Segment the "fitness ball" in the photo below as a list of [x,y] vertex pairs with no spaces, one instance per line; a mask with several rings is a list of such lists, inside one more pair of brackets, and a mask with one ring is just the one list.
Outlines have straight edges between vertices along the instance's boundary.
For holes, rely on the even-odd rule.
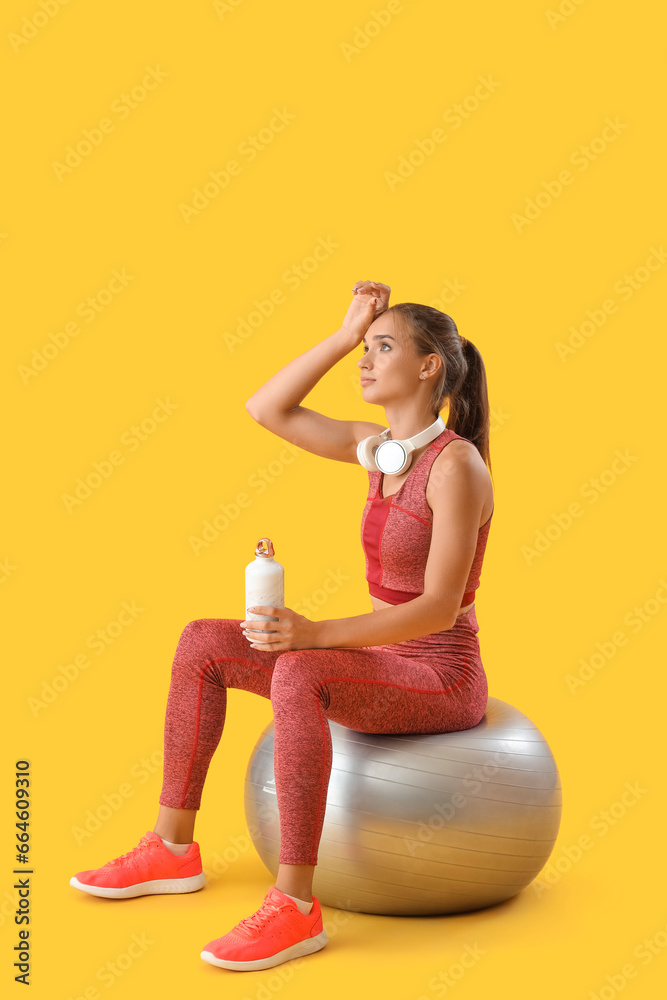
[[[332,768],[312,890],[322,904],[346,910],[387,915],[433,915],[465,912],[488,907],[513,897],[530,884],[548,860],[558,835],[562,806],[560,778],[553,755],[544,737],[526,716],[506,702],[490,696],[484,718],[473,729],[437,734],[364,734],[327,720],[332,738]],[[271,874],[277,878],[280,843],[280,826],[274,774],[274,720],[263,729],[249,760],[245,780],[245,815],[252,842]]]

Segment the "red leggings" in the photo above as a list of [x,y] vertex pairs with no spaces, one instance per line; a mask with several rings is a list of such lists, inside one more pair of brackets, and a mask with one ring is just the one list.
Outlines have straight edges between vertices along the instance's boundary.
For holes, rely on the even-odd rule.
[[332,761],[332,743],[327,718],[355,731],[367,733],[441,733],[472,728],[482,720],[486,709],[488,690],[477,637],[478,627],[474,605],[449,630],[386,646],[315,649],[270,652],[251,648],[238,624],[244,619],[201,619],[190,622],[181,633],[172,666],[164,733],[164,775],[159,804],[182,809],[199,809],[202,791],[210,762],[220,740],[226,716],[227,687],[251,691],[272,701],[274,720],[274,759],[275,783],[280,819],[280,863],[316,865]]

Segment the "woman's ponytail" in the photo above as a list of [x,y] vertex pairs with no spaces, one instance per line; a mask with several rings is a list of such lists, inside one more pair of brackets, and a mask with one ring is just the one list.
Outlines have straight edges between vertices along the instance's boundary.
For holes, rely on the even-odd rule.
[[487,382],[485,368],[481,354],[472,342],[464,338],[460,338],[464,357],[466,362],[466,371],[462,381],[450,398],[447,426],[475,444],[491,471],[489,444],[490,417]]

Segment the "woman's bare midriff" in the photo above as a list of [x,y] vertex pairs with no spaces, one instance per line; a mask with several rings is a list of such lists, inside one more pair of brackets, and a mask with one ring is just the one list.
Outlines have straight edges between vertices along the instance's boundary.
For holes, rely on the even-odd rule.
[[[385,474],[381,481],[382,496],[386,498],[397,492],[409,473],[409,471],[399,476],[393,476]],[[486,500],[483,508],[479,528],[484,525],[492,513],[494,502],[490,477],[489,478],[489,495]],[[395,606],[376,597],[369,595],[374,611]],[[410,467],[412,468],[429,445],[416,450]],[[473,602],[460,608],[457,613],[457,617],[467,612],[475,604]],[[426,492],[426,499],[430,508],[429,496],[432,483],[429,477]],[[452,441],[449,447],[459,442]]]
[[[369,594],[372,605],[374,611],[395,606]],[[457,617],[462,614],[466,613],[469,609],[473,607],[474,603],[473,601],[472,603],[464,606],[457,612]]]

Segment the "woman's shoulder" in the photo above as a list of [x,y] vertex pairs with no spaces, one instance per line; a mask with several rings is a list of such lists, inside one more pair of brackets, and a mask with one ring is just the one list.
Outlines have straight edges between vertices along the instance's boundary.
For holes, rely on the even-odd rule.
[[470,489],[485,500],[490,509],[493,504],[493,490],[491,477],[485,462],[475,445],[469,440],[457,434],[449,438],[439,450],[432,463],[426,489],[427,498],[432,498],[438,489],[446,488],[447,481],[450,477],[462,475],[469,484]]

